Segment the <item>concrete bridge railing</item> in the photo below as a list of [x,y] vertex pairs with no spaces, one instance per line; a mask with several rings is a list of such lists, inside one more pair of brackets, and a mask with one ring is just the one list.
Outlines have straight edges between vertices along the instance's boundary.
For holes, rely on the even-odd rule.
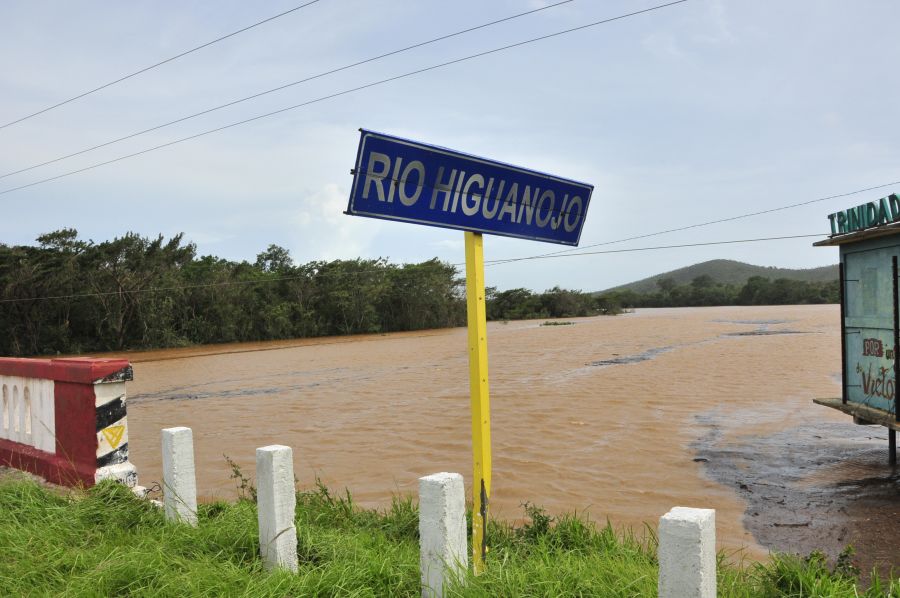
[[115,478],[131,486],[137,485],[135,466],[128,462],[128,441],[125,382],[133,377],[129,361],[110,359],[32,359],[0,358],[0,464],[34,473],[54,483],[65,485],[92,485],[101,479]]
[[2,427],[0,427],[0,439],[25,444],[36,449],[51,453],[55,451],[54,381],[47,379],[0,375],[0,392],[2,392]]

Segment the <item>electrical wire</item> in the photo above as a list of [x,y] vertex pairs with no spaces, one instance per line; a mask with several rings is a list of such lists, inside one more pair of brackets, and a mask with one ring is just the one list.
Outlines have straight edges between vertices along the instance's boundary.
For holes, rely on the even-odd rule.
[[[267,284],[288,281],[308,279],[313,281],[320,276],[324,277],[333,276],[358,279],[362,274],[387,274],[391,263],[381,268],[365,268],[352,272],[329,272],[327,263],[325,269],[317,273],[257,280],[230,281],[166,287],[151,287],[139,289],[126,289],[119,291],[80,293],[37,297],[0,299],[0,304],[94,297],[166,292],[207,288],[261,284]],[[566,258],[605,254],[634,252],[681,248],[786,240],[815,237],[827,237],[822,233],[716,241],[612,250],[606,250],[576,254],[533,256],[518,259],[519,261],[556,258]],[[485,264],[509,263],[509,261],[486,261]],[[455,267],[466,265],[463,263],[447,264]]]
[[278,14],[237,30],[166,59],[131,73],[48,107],[4,124],[0,126],[1,130],[57,108],[131,78],[188,55],[202,49],[279,18],[321,1],[322,0],[311,0],[305,3]]
[[229,107],[304,83],[385,58],[468,33],[573,2],[575,0],[562,0],[558,2],[457,31],[339,67],[241,98],[133,133],[96,145],[30,166],[0,175],[0,179],[5,178],[93,151],[126,140]]
[[504,260],[495,260],[491,264],[499,264],[518,261],[525,259],[540,258],[581,251],[585,249],[652,237],[670,233],[683,231],[707,226],[785,210],[848,196],[892,186],[900,185],[900,180],[888,183],[881,184],[848,192],[814,199],[778,207],[694,224],[609,241],[593,243],[571,248],[520,258],[511,258]]
[[93,292],[37,297],[4,299],[0,299],[0,303],[13,303],[18,302],[52,300],[123,295],[163,292],[218,287],[273,283],[287,281],[304,279],[309,277],[304,275],[256,280],[230,281],[215,283],[208,283],[167,287],[153,287],[138,289],[124,289],[120,291]]
[[522,261],[528,261],[542,259],[564,258],[594,255],[656,250],[679,248],[685,248],[718,245],[745,243],[768,241],[794,239],[816,237],[828,237],[823,233],[813,234],[781,236],[734,240],[680,244],[611,250],[605,250],[589,252],[564,254],[547,254],[502,260],[485,261],[485,264],[497,265]]
[[[333,280],[350,279],[358,279],[362,277],[375,275],[384,276],[394,268],[402,271],[406,264],[402,265],[391,264],[386,262],[383,266],[374,268],[366,267],[351,271],[334,271],[330,269],[332,262],[326,262],[319,271],[297,275],[251,280],[226,281],[213,283],[203,283],[165,287],[151,287],[135,289],[125,289],[113,291],[103,291],[36,297],[0,299],[0,304],[4,303],[97,297],[150,293],[209,288],[263,284],[268,284],[288,281],[303,280],[315,281],[320,278]],[[465,263],[445,264],[454,267],[461,266]],[[355,260],[335,260],[346,263]],[[416,267],[421,264],[410,264]],[[365,261],[379,261],[374,259]]]
[[1,195],[31,187],[77,174],[187,141],[303,107],[391,82],[511,49],[631,17],[688,2],[690,0],[674,0],[674,1],[552,33],[525,40],[408,72],[323,96],[297,104],[246,119],[132,153],[48,178],[0,191]]

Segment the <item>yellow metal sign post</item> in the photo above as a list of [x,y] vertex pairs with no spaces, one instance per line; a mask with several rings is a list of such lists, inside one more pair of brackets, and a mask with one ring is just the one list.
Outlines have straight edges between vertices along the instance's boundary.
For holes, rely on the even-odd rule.
[[440,147],[367,130],[360,129],[361,134],[347,214],[461,230],[465,231],[466,277],[474,479],[472,532],[473,567],[476,575],[484,571],[487,548],[485,536],[491,486],[491,451],[485,289],[482,233],[574,246],[578,245],[593,190],[592,185]]
[[481,234],[466,231],[465,236],[467,312],[468,322],[468,336],[473,460],[474,472],[472,488],[473,496],[472,531],[473,566],[476,576],[483,571],[487,547],[485,537],[491,482],[491,456],[490,411],[488,375],[488,359],[486,335],[486,309],[484,275],[483,238]]

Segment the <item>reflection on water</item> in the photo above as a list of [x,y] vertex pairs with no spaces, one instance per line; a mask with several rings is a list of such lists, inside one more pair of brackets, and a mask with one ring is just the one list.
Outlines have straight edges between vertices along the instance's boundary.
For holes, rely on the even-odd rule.
[[[840,394],[832,373],[840,370],[838,306],[832,306],[648,309],[621,316],[580,319],[577,326],[540,326],[533,322],[490,323],[488,332],[494,460],[492,514],[509,519],[520,517],[524,500],[540,504],[552,512],[589,510],[593,518],[639,529],[676,505],[716,508],[720,548],[748,547],[752,557],[763,554],[742,522],[749,503],[739,490],[709,476],[705,462],[696,462],[696,443],[709,429],[697,416],[710,413],[729,422],[721,439],[774,434],[811,421],[836,422],[850,426],[849,419],[811,403],[812,398]],[[440,471],[459,471],[471,480],[470,432],[466,330],[452,330],[184,349],[133,354],[135,381],[129,384],[129,419],[132,456],[144,485],[160,479],[159,430],[180,424],[194,428],[199,489],[207,497],[236,495],[224,453],[252,474],[255,448],[274,443],[292,445],[299,484],[309,486],[318,475],[328,486],[349,488],[363,506],[387,505],[392,493],[415,493],[418,477]],[[725,336],[733,332],[780,331],[786,325],[809,334]]]

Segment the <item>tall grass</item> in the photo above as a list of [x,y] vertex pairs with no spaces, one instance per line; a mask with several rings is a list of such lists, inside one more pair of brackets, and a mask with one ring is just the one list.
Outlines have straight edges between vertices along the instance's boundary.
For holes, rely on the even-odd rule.
[[[0,480],[0,596],[420,596],[418,562],[418,511],[410,498],[396,498],[390,507],[379,512],[357,508],[348,492],[335,494],[322,485],[298,493],[297,518],[299,573],[264,572],[258,554],[256,507],[251,499],[200,505],[198,528],[168,523],[161,510],[111,481],[89,489],[59,494],[27,480]],[[655,596],[657,575],[654,538],[650,532],[643,539],[572,515],[553,520],[537,507],[526,505],[527,524],[517,527],[499,523],[488,525],[488,572],[450,590],[454,596]],[[900,582],[875,579],[867,592],[858,589],[852,568],[832,568],[817,554],[809,558],[777,557],[769,564],[741,568],[719,562],[719,596],[900,596]]]

